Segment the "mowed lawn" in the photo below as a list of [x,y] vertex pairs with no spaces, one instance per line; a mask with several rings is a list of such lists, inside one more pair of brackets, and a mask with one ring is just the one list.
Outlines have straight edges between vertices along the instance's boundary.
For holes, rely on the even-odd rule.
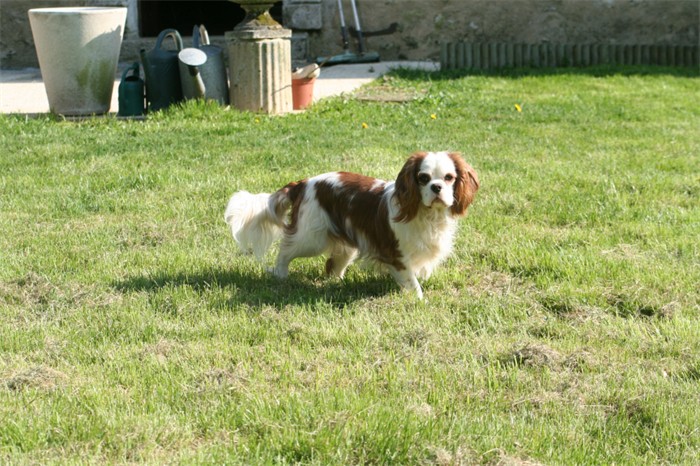
[[[600,69],[474,75],[401,71],[379,80],[360,94],[322,101],[304,113],[271,118],[195,102],[135,122],[100,117],[77,122],[50,117],[0,115],[0,464],[550,464],[698,464],[700,455],[700,78],[695,70],[647,68]],[[410,152],[418,150],[459,150],[480,174],[481,188],[458,232],[454,253],[423,285],[426,299],[421,303],[369,267],[352,266],[344,282],[324,277],[324,258],[295,260],[286,282],[267,276],[262,265],[238,252],[222,217],[227,200],[234,191],[270,192],[293,180],[340,169],[393,180]]]

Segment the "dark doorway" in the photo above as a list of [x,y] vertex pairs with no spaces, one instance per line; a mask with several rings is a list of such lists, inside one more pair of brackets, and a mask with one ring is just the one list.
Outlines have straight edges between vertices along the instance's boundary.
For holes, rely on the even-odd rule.
[[[139,32],[141,37],[155,37],[163,30],[169,28],[177,29],[184,36],[190,36],[194,25],[203,24],[210,35],[222,35],[227,31],[232,30],[245,16],[245,12],[238,4],[224,0],[138,0],[139,16]],[[271,15],[280,23],[282,19],[282,1],[276,3],[270,11]]]

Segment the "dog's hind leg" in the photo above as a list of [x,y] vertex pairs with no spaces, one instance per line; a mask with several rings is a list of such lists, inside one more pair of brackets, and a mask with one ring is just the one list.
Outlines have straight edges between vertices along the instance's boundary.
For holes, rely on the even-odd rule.
[[291,261],[299,257],[311,257],[320,255],[326,250],[327,246],[325,242],[313,242],[304,240],[296,242],[295,235],[291,237],[285,236],[280,245],[280,249],[274,269],[271,272],[279,278],[286,278],[288,274],[289,265]]
[[[298,211],[292,210],[291,221],[285,228],[284,235],[281,242],[276,264],[272,272],[281,279],[287,277],[290,262],[299,257],[311,257],[321,255],[333,248],[334,244],[329,234],[331,223],[327,215],[315,199],[309,199],[299,207]],[[344,260],[346,267],[348,259]]]
[[346,269],[354,260],[357,257],[358,253],[357,249],[338,243],[336,243],[333,248],[330,256],[326,263],[325,269],[327,275],[331,275],[336,276],[342,279]]

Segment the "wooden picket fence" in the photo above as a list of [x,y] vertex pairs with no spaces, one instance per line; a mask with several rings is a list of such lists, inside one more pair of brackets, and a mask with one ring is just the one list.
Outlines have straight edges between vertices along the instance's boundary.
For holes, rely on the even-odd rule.
[[586,44],[555,44],[551,43],[531,44],[455,42],[442,44],[440,61],[442,69],[462,69],[481,70],[524,67],[580,67],[600,65],[648,65],[697,67],[700,62],[699,46],[659,45]]

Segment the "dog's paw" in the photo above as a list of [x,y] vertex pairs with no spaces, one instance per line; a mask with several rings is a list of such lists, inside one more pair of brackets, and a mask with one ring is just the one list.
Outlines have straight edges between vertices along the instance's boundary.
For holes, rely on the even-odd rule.
[[288,276],[288,269],[282,269],[278,267],[269,267],[265,270],[272,275],[280,279],[286,279]]

